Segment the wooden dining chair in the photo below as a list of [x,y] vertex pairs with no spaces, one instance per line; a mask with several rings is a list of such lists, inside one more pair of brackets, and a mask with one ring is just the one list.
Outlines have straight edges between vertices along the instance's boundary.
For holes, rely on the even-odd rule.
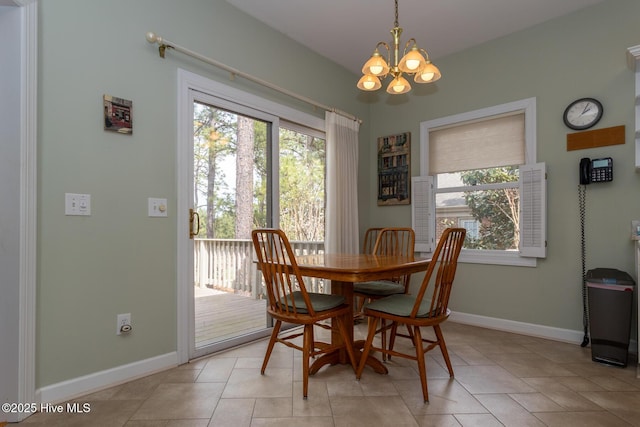
[[[413,256],[415,244],[415,233],[412,228],[402,227],[390,227],[379,230],[373,253],[379,255]],[[363,306],[363,302],[379,299],[394,294],[403,294],[408,292],[410,280],[410,275],[403,275],[383,280],[373,281],[358,283],[354,284],[354,296]],[[384,320],[381,327],[383,346],[386,344],[386,324]],[[364,316],[362,309],[358,311]],[[383,360],[386,360],[386,355],[383,355]]]
[[[373,254],[380,255],[413,256],[415,245],[415,233],[412,228],[400,227],[388,227],[380,230],[374,247]],[[410,276],[405,275],[397,277],[391,277],[387,280],[357,283],[354,286],[354,294],[369,299],[375,299],[397,293],[405,293],[408,287]]]
[[[374,254],[375,245],[381,230],[383,230],[383,227],[371,227],[366,230],[363,243],[362,254]],[[364,303],[367,297],[361,296],[354,296],[354,320],[361,320],[364,316],[361,310]]]
[[[372,302],[364,307],[364,312],[370,319],[367,338],[365,342],[362,357],[355,378],[360,379],[365,366],[364,362],[372,350],[380,351],[384,355],[397,356],[417,361],[422,387],[424,401],[428,402],[428,392],[425,359],[425,353],[436,347],[440,348],[450,376],[454,374],[440,325],[450,316],[448,304],[457,266],[457,260],[465,239],[466,230],[462,228],[447,228],[443,233],[434,252],[423,281],[417,294],[396,294]],[[391,335],[388,349],[383,343],[380,348],[373,345],[378,323],[386,320],[390,323]],[[395,341],[397,336],[412,338],[415,353],[404,353],[394,350]],[[434,327],[435,339],[422,338],[420,327]],[[402,323],[412,330],[410,335],[399,334],[398,327]],[[431,300],[424,298],[430,285],[432,285]]]
[[[262,272],[267,292],[267,312],[276,320],[266,351],[260,374],[264,374],[275,343],[278,342],[302,352],[303,374],[303,398],[307,398],[308,390],[309,362],[311,358],[345,347],[354,371],[357,367],[351,339],[343,319],[350,316],[350,309],[343,296],[308,292],[298,267],[292,248],[284,232],[278,229],[257,229],[252,232],[252,240],[256,252],[259,268]],[[321,322],[335,318],[343,343],[340,347],[314,340],[314,325],[331,330],[331,326]],[[302,332],[298,329],[279,334],[283,322],[304,326]],[[297,344],[294,340],[302,335],[302,345]]]
[[375,249],[376,242],[381,230],[383,230],[383,227],[371,227],[366,230],[364,238],[362,253],[365,254],[373,254]]

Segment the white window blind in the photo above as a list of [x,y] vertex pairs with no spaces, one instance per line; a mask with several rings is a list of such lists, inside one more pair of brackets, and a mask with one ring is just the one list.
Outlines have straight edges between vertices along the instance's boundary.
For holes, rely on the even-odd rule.
[[499,116],[429,131],[429,175],[477,169],[525,164],[525,116],[523,111],[519,113]]

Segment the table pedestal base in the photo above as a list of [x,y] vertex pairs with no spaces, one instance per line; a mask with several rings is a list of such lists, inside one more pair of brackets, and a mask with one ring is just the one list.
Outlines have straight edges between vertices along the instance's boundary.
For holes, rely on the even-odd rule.
[[[312,375],[319,371],[324,365],[351,364],[347,355],[346,360],[345,361],[342,353],[346,353],[345,349],[340,349],[322,356],[314,361],[310,367],[309,374]],[[384,364],[378,359],[369,354],[365,363],[365,364],[373,369],[377,374],[388,374],[388,370]],[[357,341],[354,349],[356,361],[356,369],[360,362],[362,354],[361,349],[365,341]]]
[[[346,337],[342,337],[336,319],[332,319],[331,334],[331,344],[336,350],[320,357],[314,361],[310,368],[311,375],[317,372],[325,365],[351,364],[344,346],[345,341],[353,343],[356,361],[359,365],[362,355],[363,341],[355,341],[353,327],[353,283],[375,280],[379,280],[426,271],[431,260],[424,258],[416,258],[412,256],[391,256],[363,254],[336,254],[326,253],[320,254],[304,255],[296,257],[298,266],[302,276],[319,278],[331,281],[331,294],[343,296],[346,304],[351,308],[342,318],[343,324],[352,326],[346,328]],[[382,374],[388,373],[386,366],[376,357],[369,355],[366,362],[375,372]]]
[[[349,313],[342,318],[345,325],[353,324],[353,283],[331,280],[331,293],[335,295],[342,295],[345,299],[345,303],[349,305],[352,309]],[[322,356],[313,362],[310,368],[310,374],[314,374],[323,366],[328,364],[332,365],[339,364],[350,364],[350,362],[346,349],[342,347],[337,350]],[[356,361],[356,369],[360,362],[364,340],[354,341],[353,331],[353,327],[347,328],[348,338],[353,344]],[[382,362],[371,355],[369,355],[366,362],[375,372],[387,375],[388,371]],[[332,345],[342,345],[343,341],[337,325],[337,321],[333,320],[332,324],[331,339]]]

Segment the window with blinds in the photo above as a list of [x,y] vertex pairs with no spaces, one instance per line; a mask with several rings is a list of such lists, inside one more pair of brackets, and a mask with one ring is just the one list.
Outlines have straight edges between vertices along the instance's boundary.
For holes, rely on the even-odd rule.
[[437,129],[430,131],[429,140],[429,172],[433,175],[437,174],[495,167],[518,165],[525,163],[524,148],[525,144],[524,125],[524,111],[515,114],[485,119]]
[[460,261],[530,266],[535,265],[535,257],[545,257],[546,238],[545,201],[546,177],[543,164],[535,164],[535,98],[523,100],[421,123],[421,177],[416,177],[417,188],[430,188],[413,207],[414,223],[421,225],[417,246],[426,251],[433,247],[445,228],[459,226],[470,227]]

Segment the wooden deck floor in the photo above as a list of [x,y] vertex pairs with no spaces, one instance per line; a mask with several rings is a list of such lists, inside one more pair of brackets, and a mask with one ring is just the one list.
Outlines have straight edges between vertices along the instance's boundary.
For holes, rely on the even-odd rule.
[[245,296],[229,293],[219,293],[207,295],[200,295],[196,292],[195,305],[195,339],[197,347],[222,341],[237,336],[264,329],[267,323],[266,306],[266,300],[257,300],[251,296]]

